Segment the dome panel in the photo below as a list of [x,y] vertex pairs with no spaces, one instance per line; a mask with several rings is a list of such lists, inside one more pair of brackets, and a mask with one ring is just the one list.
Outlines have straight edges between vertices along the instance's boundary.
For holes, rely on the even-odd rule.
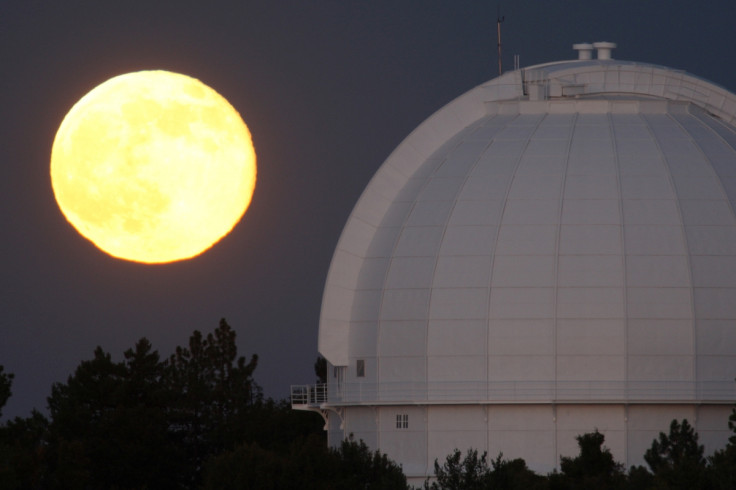
[[486,349],[485,342],[478,342],[478,338],[486,338],[487,324],[481,320],[454,319],[450,320],[433,320],[429,321],[427,328],[427,355],[433,357],[445,355],[452,356],[466,355],[473,356],[484,356]]
[[490,319],[524,319],[551,318],[555,310],[555,290],[551,287],[526,287],[522,288],[514,287],[500,287],[496,286],[491,289],[490,309]]
[[493,251],[497,230],[497,226],[474,225],[476,226],[449,226],[444,229],[444,234],[440,251],[440,255],[445,256],[461,256],[488,255]]
[[506,224],[556,224],[560,222],[560,199],[532,199],[528,200],[508,199],[505,204],[505,208],[503,214],[503,222]]
[[625,318],[625,307],[624,294],[622,288],[601,287],[587,288],[573,287],[558,287],[556,299],[556,314],[558,319],[608,319]]
[[692,318],[692,294],[690,288],[667,287],[663,288],[649,287],[629,287],[627,289],[627,313],[629,318],[636,319],[658,318],[663,319],[687,319]]
[[[448,224],[448,226],[488,225],[486,226],[499,225],[505,201],[501,199],[490,199],[490,197],[496,197],[496,194],[489,192],[487,196],[479,195],[479,200],[465,200],[463,193],[454,204]],[[468,179],[468,183],[475,179]],[[484,197],[489,197],[489,199],[482,199]]]
[[683,221],[687,225],[699,225],[703,226],[716,225],[729,226],[734,224],[735,219],[734,214],[729,202],[723,199],[717,200],[712,197],[707,200],[683,200],[679,202]]
[[[505,199],[509,184],[511,181],[511,174],[505,175],[489,175],[477,173],[472,173],[466,180],[458,197],[458,201],[483,201],[496,200],[501,201]],[[487,203],[480,206],[486,207]]]
[[467,256],[440,256],[437,261],[433,279],[433,287],[438,288],[478,287],[477,288],[487,287],[489,282],[491,265],[491,256],[489,255]]
[[689,226],[686,228],[687,234],[687,239],[690,250],[694,255],[723,255],[732,256],[736,255],[736,230],[731,226],[711,226]]
[[[540,315],[539,319],[528,318],[520,320],[517,315],[512,315],[510,320],[502,319],[496,320],[489,332],[489,340],[488,351],[491,358],[500,362],[506,360],[511,361],[512,359],[523,360],[527,356],[541,357],[546,358],[553,355],[555,350],[554,333],[554,322],[547,316]],[[502,372],[496,368],[490,369],[490,379],[502,377]],[[552,371],[538,379],[543,380],[548,378]]]

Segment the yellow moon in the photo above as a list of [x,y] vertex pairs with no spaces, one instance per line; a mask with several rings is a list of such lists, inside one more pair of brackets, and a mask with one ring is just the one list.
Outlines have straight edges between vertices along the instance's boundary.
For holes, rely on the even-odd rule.
[[146,263],[166,263],[194,257],[213,246],[237,224],[250,204],[256,180],[256,158],[249,130],[236,110],[219,94],[198,80],[184,75],[165,71],[142,71],[117,76],[99,85],[77,102],[63,119],[53,143],[50,168],[52,187],[58,204],[66,219],[84,236],[105,252],[117,258]]

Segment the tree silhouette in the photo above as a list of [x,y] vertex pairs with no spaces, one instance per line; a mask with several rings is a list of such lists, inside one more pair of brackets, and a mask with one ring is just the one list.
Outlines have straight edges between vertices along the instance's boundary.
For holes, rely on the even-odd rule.
[[501,452],[495,460],[491,460],[492,469],[489,480],[491,488],[495,490],[540,490],[548,488],[547,480],[544,476],[538,475],[528,468],[526,463],[523,459],[519,458],[511,460],[505,460]]
[[584,434],[576,437],[580,451],[576,458],[562,457],[560,463],[561,476],[552,476],[551,480],[560,479],[565,483],[562,487],[572,489],[588,489],[592,488],[605,489],[614,489],[623,488],[625,484],[625,476],[622,464],[616,462],[610,450],[603,445],[605,438],[597,429],[592,433]]
[[730,490],[736,488],[736,409],[733,409],[728,421],[728,426],[732,433],[725,448],[715,451],[713,455],[708,458],[710,480],[713,488],[720,490]]
[[11,373],[4,373],[4,366],[0,364],[0,417],[2,417],[2,409],[11,395],[11,391],[12,381],[15,376]]
[[[17,418],[0,427],[0,488],[99,488],[134,489],[201,488],[203,470],[208,461],[217,461],[221,455],[226,462],[236,448],[243,447],[253,463],[264,453],[276,459],[297,484],[317,470],[323,483],[328,477],[339,478],[337,473],[324,471],[320,464],[330,462],[320,414],[292,410],[289,401],[264,400],[252,376],[258,363],[255,355],[248,360],[237,355],[235,331],[223,319],[212,333],[205,335],[195,330],[185,347],[179,347],[171,357],[163,361],[145,337],[124,353],[119,363],[100,347],[96,348],[91,359],[82,361],[64,383],[55,383],[48,398],[49,419],[36,411],[27,419]],[[3,404],[10,393],[11,376],[0,370],[0,392]],[[268,480],[273,466],[256,463],[251,469],[260,478]],[[235,465],[244,462],[235,458]]]
[[182,474],[186,467],[181,463],[180,451],[172,444],[166,410],[169,397],[162,385],[162,367],[157,354],[146,339],[141,339],[134,348],[124,352],[124,362],[113,362],[110,355],[98,347],[92,360],[82,362],[65,384],[55,383],[48,401],[51,418],[51,445],[50,464],[56,484],[61,487],[91,486],[98,488],[176,488],[180,478],[170,476]]
[[470,448],[463,459],[461,450],[455,449],[453,453],[447,456],[445,461],[441,467],[436,459],[434,463],[434,472],[436,481],[431,484],[425,483],[425,488],[429,488],[432,490],[478,490],[489,488],[489,477],[490,469],[487,462],[487,453],[485,452],[479,456],[477,450]]
[[314,371],[317,378],[317,383],[327,383],[327,362],[325,358],[321,356],[318,356],[314,364]]
[[34,410],[30,417],[24,419],[19,417],[7,422],[0,430],[0,489],[43,488],[42,485],[48,472],[46,461],[48,446],[48,420],[40,413]]
[[671,489],[684,489],[703,488],[705,484],[707,462],[704,456],[704,446],[698,444],[698,436],[687,420],[683,419],[682,424],[675,420],[671,421],[669,434],[660,432],[658,439],[654,440],[651,447],[646,451],[644,458],[654,475],[656,483]]
[[424,490],[460,490],[471,489],[480,490],[484,489],[503,490],[524,490],[547,489],[546,478],[536,474],[528,468],[524,460],[520,459],[508,460],[503,459],[503,453],[499,454],[495,460],[491,461],[491,468],[487,462],[487,452],[480,455],[477,450],[470,448],[464,458],[458,449],[448,456],[441,467],[436,459],[434,465],[435,481],[430,484],[429,480],[425,481]]
[[196,485],[206,459],[243,440],[243,427],[247,426],[248,414],[254,403],[261,400],[261,390],[252,378],[258,359],[254,354],[249,361],[237,356],[236,333],[228,324],[225,319],[221,319],[216,330],[205,337],[198,331],[194,331],[187,347],[179,347],[164,365],[164,377],[166,385],[173,398],[169,405],[170,429],[179,446],[185,448],[189,469],[190,484]]
[[378,451],[371,452],[364,442],[343,441],[339,449],[328,448],[319,438],[309,438],[302,442],[293,444],[288,452],[279,452],[268,450],[255,443],[242,444],[232,451],[226,452],[208,461],[203,488],[215,490],[278,490],[286,488],[297,488],[305,490],[346,489],[385,490],[407,490],[407,482],[400,466]]

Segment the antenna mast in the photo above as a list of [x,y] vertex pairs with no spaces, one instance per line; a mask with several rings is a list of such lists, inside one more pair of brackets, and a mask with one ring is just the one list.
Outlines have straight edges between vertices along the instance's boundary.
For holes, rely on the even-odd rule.
[[499,76],[502,75],[502,54],[501,31],[501,24],[506,19],[500,15],[500,1],[498,5],[497,16],[497,38],[498,60],[498,72]]

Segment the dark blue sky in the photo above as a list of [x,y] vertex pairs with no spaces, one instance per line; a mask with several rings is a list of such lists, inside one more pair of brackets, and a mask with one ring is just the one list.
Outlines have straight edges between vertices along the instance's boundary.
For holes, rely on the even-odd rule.
[[[220,2],[159,1],[153,2],[36,2],[0,1],[0,91],[2,130],[0,134],[0,224],[3,229],[0,268],[0,363],[16,377],[5,416],[27,415],[33,407],[43,409],[53,381],[63,381],[99,344],[117,359],[143,335],[166,357],[195,330],[212,331],[222,316],[237,330],[240,354],[261,356],[255,375],[269,397],[286,397],[290,383],[312,383],[322,288],[339,233],[364,186],[393,148],[420,122],[451,99],[496,75],[496,1],[438,0],[287,0]],[[243,221],[220,244],[194,260],[160,266],[147,266],[113,259],[98,250],[68,226],[53,200],[48,173],[50,149],[57,127],[70,107],[86,92],[112,76],[141,69],[167,69],[199,78],[225,96],[238,110],[250,127],[258,156],[259,174],[253,202]],[[618,43],[614,58],[660,64],[685,70],[735,91],[736,3],[731,0],[686,1],[676,0],[522,0],[502,3],[504,66],[510,68],[517,53],[523,66],[575,57],[571,44],[606,40]]]

